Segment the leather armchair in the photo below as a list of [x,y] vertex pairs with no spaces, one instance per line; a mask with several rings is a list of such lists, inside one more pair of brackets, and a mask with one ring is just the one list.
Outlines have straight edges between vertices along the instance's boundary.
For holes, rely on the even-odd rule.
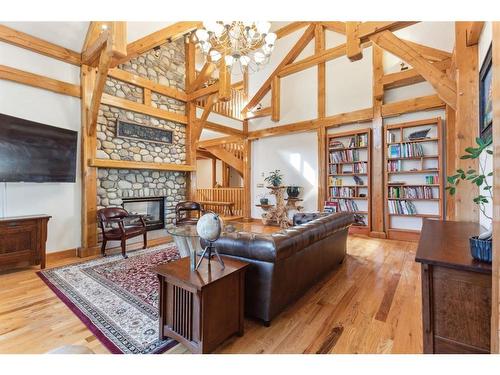
[[[184,202],[180,202],[176,205],[175,210],[175,225],[196,224],[198,220],[203,212],[201,206],[198,202],[190,201],[186,201]],[[195,217],[192,216],[192,213],[196,213]]]
[[[147,231],[146,224],[143,217],[139,215],[130,215],[125,209],[118,207],[109,207],[98,210],[98,220],[102,231],[103,239],[101,249],[101,253],[103,257],[106,256],[105,248],[106,248],[107,241],[118,240],[121,242],[121,248],[123,258],[128,258],[126,251],[126,240],[135,237],[142,235],[143,237],[143,248],[147,248]],[[140,220],[140,224],[130,225],[125,226],[124,221],[127,218],[132,218],[137,216]]]

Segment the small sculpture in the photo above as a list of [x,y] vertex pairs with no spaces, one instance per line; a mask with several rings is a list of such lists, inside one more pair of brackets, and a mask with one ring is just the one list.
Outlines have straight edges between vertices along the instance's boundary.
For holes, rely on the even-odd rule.
[[426,138],[428,133],[431,129],[429,127],[428,129],[416,131],[412,133],[408,136],[408,138],[410,141],[415,140]]

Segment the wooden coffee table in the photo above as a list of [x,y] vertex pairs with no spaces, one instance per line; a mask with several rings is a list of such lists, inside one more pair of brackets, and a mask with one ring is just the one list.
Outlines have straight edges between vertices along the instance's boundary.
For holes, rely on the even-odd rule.
[[210,353],[225,340],[235,334],[242,336],[244,331],[244,279],[247,263],[224,257],[225,269],[213,259],[209,268],[206,258],[197,271],[190,271],[189,256],[166,264],[157,266],[152,270],[158,274],[160,284],[159,303],[160,321],[159,325],[160,339],[172,338],[183,344],[193,353]]

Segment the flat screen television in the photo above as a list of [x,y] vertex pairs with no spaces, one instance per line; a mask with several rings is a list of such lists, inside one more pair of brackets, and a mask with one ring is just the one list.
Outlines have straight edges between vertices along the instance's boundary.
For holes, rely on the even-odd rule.
[[77,140],[78,136],[77,132],[43,124],[3,114],[0,114],[0,182],[75,182],[76,174]]

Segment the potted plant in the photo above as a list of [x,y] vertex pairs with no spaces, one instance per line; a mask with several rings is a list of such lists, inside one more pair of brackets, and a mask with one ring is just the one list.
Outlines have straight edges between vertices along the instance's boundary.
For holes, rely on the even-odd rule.
[[300,194],[300,187],[296,185],[291,185],[287,187],[287,193],[288,197],[293,199],[298,197]]
[[[464,180],[476,185],[480,188],[485,185],[476,197],[472,200],[478,205],[480,210],[483,214],[490,222],[490,228],[485,232],[470,238],[471,254],[474,259],[490,262],[492,261],[492,217],[486,211],[485,205],[492,200],[492,187],[489,183],[487,177],[493,176],[493,172],[486,174],[485,169],[486,161],[489,156],[493,154],[492,150],[488,149],[492,143],[492,139],[490,136],[486,141],[480,138],[476,138],[477,147],[469,147],[465,149],[466,154],[461,156],[460,159],[479,159],[479,164],[480,172],[469,168],[466,172],[462,169],[457,169],[456,174],[447,177],[448,186],[446,188],[450,195],[456,194],[456,188],[460,181]],[[480,156],[485,152],[486,158],[481,163]]]
[[264,193],[257,196],[259,198],[260,204],[264,206],[269,205],[269,200],[267,194]]
[[269,172],[269,175],[263,180],[268,183],[272,186],[275,187],[280,187],[284,176],[280,173],[280,170],[276,170],[274,171]]

